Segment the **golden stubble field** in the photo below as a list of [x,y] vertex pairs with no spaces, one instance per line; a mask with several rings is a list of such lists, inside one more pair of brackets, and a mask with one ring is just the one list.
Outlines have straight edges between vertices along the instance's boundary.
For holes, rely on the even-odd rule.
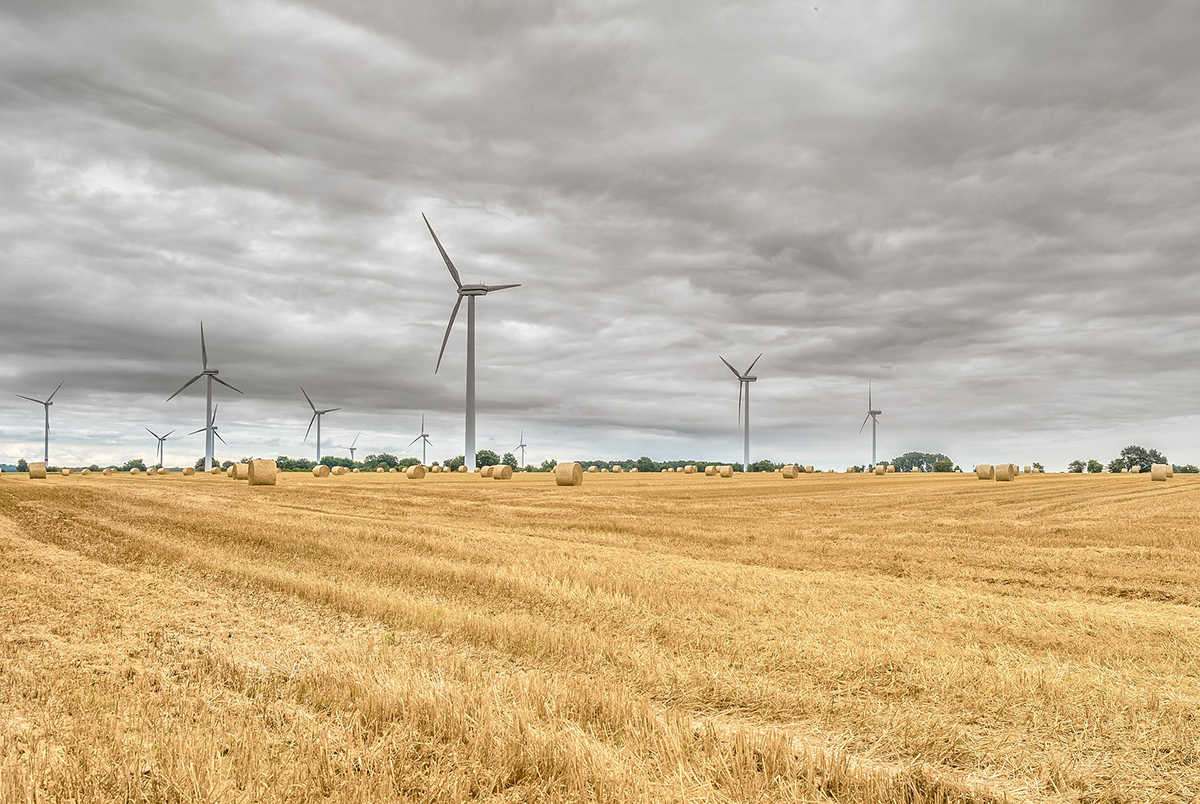
[[558,488],[547,474],[496,481],[470,476],[351,475],[324,479],[289,473],[274,487],[251,488],[223,477],[0,478],[0,801],[848,801],[1200,801],[1200,476],[1153,484],[1147,477],[1043,475],[1000,484],[962,475],[707,478],[701,475],[587,476],[581,488]]

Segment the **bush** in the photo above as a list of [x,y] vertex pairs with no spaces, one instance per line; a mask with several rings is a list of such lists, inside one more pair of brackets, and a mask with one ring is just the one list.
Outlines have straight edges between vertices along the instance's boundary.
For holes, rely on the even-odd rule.
[[934,461],[932,465],[933,469],[933,472],[945,472],[947,473],[952,472],[953,464],[951,460],[938,461]]

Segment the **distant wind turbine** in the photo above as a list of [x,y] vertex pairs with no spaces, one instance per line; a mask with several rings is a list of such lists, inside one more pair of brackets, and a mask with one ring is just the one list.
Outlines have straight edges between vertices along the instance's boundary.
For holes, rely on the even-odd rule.
[[164,442],[175,430],[169,431],[166,435],[160,436],[148,428],[145,428],[148,432],[158,440],[157,451],[158,460],[157,462],[158,468],[162,468],[164,460]]
[[215,440],[212,425],[214,411],[212,394],[214,381],[223,385],[240,394],[244,393],[218,377],[219,370],[208,368],[207,354],[202,321],[200,327],[202,352],[202,372],[191,379],[167,399],[168,402],[199,379],[205,378],[207,387],[206,422],[205,469],[206,473],[212,469]]
[[860,435],[868,420],[872,421],[872,467],[877,465],[876,453],[878,416],[882,414],[882,411],[874,409],[872,402],[871,380],[869,380],[869,392],[868,411],[863,423],[860,427]]
[[219,404],[213,407],[212,419],[206,427],[189,433],[189,435],[194,435],[203,432],[210,431],[215,438],[221,441],[223,445],[228,446],[219,433],[219,429],[216,423],[216,418],[219,407]]
[[56,388],[48,398],[47,400],[38,400],[34,398],[18,394],[17,396],[24,399],[35,402],[44,406],[45,417],[44,444],[44,460],[48,465],[48,445],[50,429],[49,418],[49,407],[53,404],[52,401],[57,392],[66,381],[62,381]]
[[742,401],[743,393],[745,397],[744,428],[744,458],[743,471],[750,472],[750,417],[749,384],[756,381],[757,377],[749,374],[763,354],[759,354],[745,372],[739,372],[727,361],[722,357],[720,358],[739,380],[739,421],[743,420]]
[[451,275],[457,286],[458,298],[452,312],[435,369],[437,373],[459,308],[464,298],[468,299],[467,322],[466,400],[465,452],[464,458],[468,471],[474,471],[476,464],[475,441],[476,432],[475,373],[475,298],[489,294],[487,293],[521,286],[518,284],[509,284],[490,286],[480,284],[464,285],[457,270],[438,239],[427,219],[423,214],[424,220]]
[[525,458],[525,452],[527,445],[524,441],[523,432],[522,428],[521,434],[520,443],[515,449],[520,450],[521,454],[521,466],[523,469],[526,465]]
[[301,389],[313,412],[304,440],[306,441],[311,432],[314,421],[316,422],[317,432],[316,436],[317,452],[317,463],[321,462],[321,417],[325,414],[341,409],[339,408],[320,410],[316,409],[312,401],[301,386]]
[[352,444],[347,448],[350,453],[352,462],[355,460],[356,444],[358,439],[361,435],[361,430],[356,436]]
[[422,414],[421,427],[421,434],[408,445],[410,447],[418,441],[422,441],[422,466],[426,465],[426,447],[432,444],[431,443],[425,430],[425,418]]

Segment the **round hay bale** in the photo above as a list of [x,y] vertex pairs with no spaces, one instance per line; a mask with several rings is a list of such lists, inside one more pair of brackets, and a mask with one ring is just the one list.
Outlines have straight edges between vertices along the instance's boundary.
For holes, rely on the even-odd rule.
[[684,474],[694,474],[698,471],[696,465],[690,464],[684,466]]
[[636,467],[629,469],[629,471],[632,475],[634,473],[639,473],[639,469]]
[[322,478],[326,478],[330,476],[330,468],[326,465],[320,464],[312,468],[312,473],[314,477]]
[[494,470],[494,466],[484,466],[481,471],[481,476],[486,478],[490,478]]
[[225,470],[225,474],[231,479],[235,479],[236,475],[236,464],[232,464]]
[[457,472],[461,473],[465,473],[467,472],[467,468],[464,464],[463,466],[458,467]]
[[882,476],[886,474],[888,466],[882,463],[877,465],[874,469],[874,474],[878,476]]
[[34,462],[29,464],[29,477],[32,479],[47,479],[47,474],[46,466],[45,462]]
[[908,471],[910,472],[908,473],[920,473],[920,471],[919,467],[914,467]]
[[895,473],[897,468],[893,465],[889,464],[886,468],[886,473]]
[[156,475],[159,473],[159,469],[155,467],[152,467],[147,470],[147,474],[150,475]]
[[704,469],[705,476],[711,477],[717,475],[717,467],[714,465],[707,465]]
[[494,467],[490,476],[494,479],[503,480],[511,479],[513,475],[513,471],[511,466],[505,464],[501,464]]
[[1133,474],[1137,474],[1141,473],[1141,467],[1136,465],[1129,470]]
[[607,468],[601,468],[600,471],[602,473],[609,473],[611,469]]
[[799,473],[797,465],[785,465],[781,471],[782,477],[786,479],[793,479],[797,478]]
[[720,467],[720,477],[725,478],[731,478],[733,475],[733,467],[729,465],[724,465]]
[[59,471],[62,476],[72,476],[73,470],[66,468]]
[[396,473],[400,470],[397,469],[399,468],[393,467],[389,470],[389,473]]
[[270,485],[276,485],[277,475],[277,467],[274,460],[264,459],[253,459],[247,466],[247,478],[249,486]]
[[1031,466],[1024,466],[1022,469],[1022,473],[1027,474],[1031,474],[1032,470]]
[[361,473],[361,468],[357,467],[356,467],[352,469],[352,473]]
[[1019,472],[1018,467],[1012,464],[1000,464],[995,466],[995,481],[1013,481]]
[[555,477],[556,485],[561,486],[578,486],[582,484],[583,478],[583,470],[579,463],[560,463],[555,466]]
[[423,479],[426,474],[426,468],[419,464],[407,468],[405,474],[408,479]]
[[194,476],[196,471],[194,467],[187,467],[183,469],[182,475],[186,476]]
[[1125,474],[1130,472],[1131,471],[1127,468],[1122,468],[1120,471],[1121,474]]
[[90,476],[91,474],[91,470],[86,468],[81,471],[81,475],[86,476]]
[[1173,465],[1169,464],[1166,464],[1166,474],[1167,478],[1173,478],[1174,472]]
[[210,475],[218,475],[222,474],[222,470],[218,466],[214,466],[210,471]]
[[114,469],[110,468],[105,468],[102,472],[102,476],[111,476],[115,471]]
[[141,469],[137,467],[130,468],[130,475],[135,476],[140,475]]
[[624,467],[620,465],[616,465],[611,468],[612,473],[624,473]]
[[387,468],[383,466],[377,466],[376,470],[374,471],[377,473],[385,473],[387,472]]
[[668,468],[663,468],[659,471],[664,474],[670,472],[670,469]]
[[599,468],[597,466],[593,465],[588,467],[587,472],[590,473],[597,473],[599,472]]
[[249,465],[245,463],[237,463],[231,467],[234,471],[233,479],[240,481],[247,481],[249,478]]
[[442,467],[440,466],[434,466],[430,468],[429,472],[434,473],[441,473],[442,471]]
[[1166,481],[1168,476],[1167,471],[1169,467],[1165,464],[1153,464],[1150,471],[1152,481]]
[[995,467],[992,465],[981,464],[976,466],[975,470],[977,478],[981,480],[991,480],[995,479]]

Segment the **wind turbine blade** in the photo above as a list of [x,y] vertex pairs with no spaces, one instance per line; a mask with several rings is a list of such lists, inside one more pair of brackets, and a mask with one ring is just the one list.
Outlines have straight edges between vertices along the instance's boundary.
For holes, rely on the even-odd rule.
[[151,430],[148,428],[143,428],[145,429],[153,436],[157,439],[160,439],[160,436],[159,436]]
[[421,436],[417,436],[419,437],[413,439],[408,446],[411,446],[416,443],[416,442],[421,440]]
[[193,435],[198,434],[204,432],[209,428],[205,427],[189,433],[189,435]]
[[361,436],[361,430],[356,436],[352,443],[349,449],[353,449],[355,446],[359,437]]
[[163,441],[169,437],[169,436],[175,432],[175,430],[173,430],[168,432],[168,433],[161,437]]
[[213,431],[213,435],[218,439],[227,446],[227,444],[221,436],[220,436],[218,431],[214,427]]
[[744,373],[748,375],[751,372],[758,361],[762,357],[762,353],[761,353]]
[[435,375],[440,368],[440,363],[444,355],[444,352],[458,311],[462,302],[463,296],[459,295],[451,315],[444,337],[443,342],[435,370]]
[[742,383],[739,378],[739,396],[738,419],[739,426],[742,421],[742,402],[743,390],[745,387],[745,383]]
[[23,395],[17,394],[16,396],[27,400],[36,402],[36,403],[45,405],[46,403],[45,401],[39,400]]
[[64,381],[59,384],[45,402],[50,403],[58,391],[62,386],[66,382]]
[[452,276],[458,288],[462,287],[461,279],[457,270],[441,244],[424,214],[422,212],[422,216],[432,237]]
[[311,397],[310,399],[303,387],[301,386],[302,393],[305,397],[314,413],[316,412],[315,406],[312,402]]
[[859,433],[861,434],[863,430],[865,427],[865,425],[870,418],[871,418],[869,413],[867,416],[860,427],[860,429]]
[[740,381],[742,375],[727,361],[721,356],[719,356],[722,361],[731,371]]
[[340,408],[334,408],[332,409],[327,409],[319,412],[323,415],[327,413],[337,411],[342,409]]
[[202,346],[202,364],[204,369],[207,370],[207,354],[204,333],[203,327],[203,323],[201,322],[200,326]]
[[204,374],[198,374],[186,383],[165,401],[169,401],[195,382],[205,376]]
[[520,287],[520,282],[515,284],[508,284],[492,286],[486,286],[488,292],[493,292],[511,288]]
[[309,424],[304,440],[306,442],[308,437],[311,432],[312,426],[316,420],[318,415],[315,411]]
[[873,410],[872,398],[872,394],[871,381],[869,378],[869,410]]
[[235,391],[240,394],[244,394],[242,391],[214,375],[212,378],[215,382],[219,383]]

